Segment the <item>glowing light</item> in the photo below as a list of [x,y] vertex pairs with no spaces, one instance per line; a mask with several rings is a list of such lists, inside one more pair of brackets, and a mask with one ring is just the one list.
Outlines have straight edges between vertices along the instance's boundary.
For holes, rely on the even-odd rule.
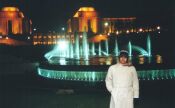
[[7,12],[11,11],[14,12],[15,11],[19,11],[19,9],[15,7],[5,7],[1,10],[4,11],[9,11]]
[[16,15],[14,13],[8,12],[7,15],[9,17],[14,17]]
[[128,44],[129,56],[132,56],[132,45],[130,40]]
[[61,65],[66,65],[66,61],[65,58],[61,58],[59,61]]
[[90,39],[91,42],[99,42],[107,39],[107,35],[99,34],[101,35],[97,35]]
[[9,39],[7,36],[6,39]]
[[149,34],[147,37],[147,49],[148,55],[150,58],[151,54],[151,39]]
[[0,36],[1,39],[3,37],[1,36]]
[[[93,12],[95,12],[95,9],[93,7],[82,7],[75,14],[74,17],[80,17],[80,14],[79,14],[80,12],[82,13],[83,12],[84,14],[83,15],[85,15],[85,16],[91,16],[94,15]],[[81,15],[82,15],[82,14]]]
[[147,51],[142,48],[138,46],[132,45],[132,49],[133,49],[140,52],[140,54],[144,56],[148,56],[149,55]]
[[67,49],[68,47],[68,42],[66,41],[59,41],[59,45],[58,46],[59,50],[63,50],[62,51]]
[[142,32],[144,30],[141,28],[140,27],[139,32]]
[[127,30],[126,32],[128,35],[129,31],[129,30]]
[[[76,27],[75,28],[77,27],[79,32],[83,32],[86,31],[87,33],[88,29],[88,28],[92,28],[90,29],[95,33],[97,33],[98,29],[98,18],[97,13],[94,8],[90,7],[81,7],[76,13],[75,12],[74,19],[75,17],[82,20],[77,21],[80,23],[77,25],[73,25],[72,27],[72,20],[69,20],[68,25],[69,25],[68,27],[68,31],[73,31],[71,32],[76,31],[72,28]],[[90,22],[90,26],[89,24]]]
[[106,27],[109,25],[108,22],[105,22],[104,25]]
[[119,32],[119,31],[117,31],[116,33],[118,36]]
[[28,37],[28,41],[30,38],[31,37]]
[[157,29],[160,30],[160,26],[157,26]]
[[[19,9],[15,7],[5,7],[0,10],[0,13],[1,13],[0,19],[1,19],[1,22],[0,25],[2,26],[0,28],[1,28],[0,32],[2,33],[2,35],[8,35],[9,29],[11,29],[10,31],[12,32],[12,34],[22,34],[23,33],[23,26],[22,25],[23,25],[23,18],[24,18],[24,16],[23,13],[19,11]],[[10,25],[11,25],[11,28],[8,27],[6,24],[8,24],[8,21],[10,21],[11,24]],[[30,33],[30,30],[29,30],[30,28],[27,27],[27,28],[24,29],[28,29],[25,32],[27,32]],[[25,23],[24,24],[25,24],[25,26],[28,26],[28,25],[26,25]],[[24,22],[26,22],[25,20]],[[31,24],[28,24],[31,25]],[[3,29],[2,29],[3,28]]]
[[160,30],[158,33],[160,34]]
[[65,29],[66,28],[62,27],[62,31],[65,31]]
[[92,7],[82,7],[77,11],[94,11],[96,10]]
[[33,31],[36,31],[36,28],[34,28]]

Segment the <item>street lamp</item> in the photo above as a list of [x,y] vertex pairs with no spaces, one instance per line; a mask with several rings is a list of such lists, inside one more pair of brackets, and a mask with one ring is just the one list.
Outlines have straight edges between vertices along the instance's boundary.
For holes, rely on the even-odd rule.
[[63,31],[65,31],[65,28],[63,27],[60,29]]
[[36,31],[38,29],[35,28],[32,30]]
[[110,23],[106,22],[104,24],[104,32],[107,34],[109,31],[109,27],[108,29],[109,24]]
[[160,26],[157,26],[157,29],[160,30]]
[[66,38],[65,27],[62,27],[61,30],[61,32],[63,36],[63,38]]
[[109,25],[108,22],[105,22],[104,25],[106,27]]
[[141,28],[140,27],[139,32],[142,32],[144,30]]

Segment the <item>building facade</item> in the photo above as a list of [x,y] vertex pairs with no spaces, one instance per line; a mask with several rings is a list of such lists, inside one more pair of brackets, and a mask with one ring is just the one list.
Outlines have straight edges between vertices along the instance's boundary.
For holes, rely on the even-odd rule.
[[14,7],[5,7],[1,9],[0,12],[0,35],[5,36],[9,35],[10,34],[15,35],[30,34],[32,33],[32,21],[26,18],[25,17],[24,15],[18,8]]
[[67,23],[68,27],[67,32],[69,33],[78,32],[82,32],[86,31],[87,32],[89,31],[95,33],[93,34],[103,33],[101,34],[108,33],[115,33],[117,30],[132,29],[134,25],[134,23],[136,19],[135,17],[123,18],[102,18],[99,16],[97,11],[92,7],[81,7],[75,14],[72,18],[69,19]]
[[94,8],[90,7],[83,7],[79,9],[72,18],[68,20],[68,30],[69,34],[71,32],[82,32],[86,31],[87,32],[91,30],[93,33],[97,33],[98,31],[99,20],[98,15]]
[[153,32],[160,29],[160,27],[155,26],[143,28],[144,27],[137,27],[136,24],[136,17],[130,17],[124,18],[126,17],[118,18],[101,18],[96,10],[92,7],[81,7],[67,22],[67,26],[66,31],[63,32],[65,33],[53,33],[43,34],[39,33],[34,35],[33,40],[33,44],[36,45],[42,45],[42,44],[46,45],[50,45],[57,44],[59,39],[68,39],[74,42],[75,36],[75,35],[79,35],[80,41],[82,38],[83,32],[87,32],[89,42],[99,42],[108,39],[108,36],[112,35],[115,36],[128,34],[132,33],[136,33]]

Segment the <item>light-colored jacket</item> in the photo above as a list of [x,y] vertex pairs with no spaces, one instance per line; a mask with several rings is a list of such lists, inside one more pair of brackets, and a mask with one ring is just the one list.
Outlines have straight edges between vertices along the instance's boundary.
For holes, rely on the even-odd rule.
[[132,108],[134,107],[133,102],[133,98],[139,98],[139,83],[137,74],[136,70],[134,66],[123,66],[122,64],[118,63],[109,67],[107,75],[105,80],[107,89],[111,94],[110,108]]

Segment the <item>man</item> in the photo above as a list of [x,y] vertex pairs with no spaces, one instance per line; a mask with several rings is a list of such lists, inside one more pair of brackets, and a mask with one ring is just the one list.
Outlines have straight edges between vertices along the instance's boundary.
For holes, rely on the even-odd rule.
[[129,64],[128,52],[124,50],[123,49],[120,53],[119,58],[119,63],[116,64],[109,67],[105,82],[106,82],[106,86],[108,91],[111,93],[110,108],[133,108],[134,106],[133,102],[133,98],[139,98],[139,83],[137,73],[135,67],[130,64]]

